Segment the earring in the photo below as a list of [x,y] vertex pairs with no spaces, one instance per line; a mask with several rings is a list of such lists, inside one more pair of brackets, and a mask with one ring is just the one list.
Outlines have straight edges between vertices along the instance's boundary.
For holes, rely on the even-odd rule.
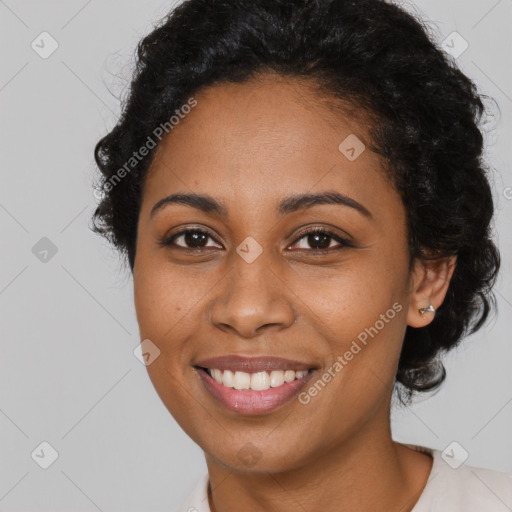
[[422,308],[418,310],[421,315],[422,315],[426,312],[435,312],[435,310],[434,308],[430,303],[427,307],[423,308]]

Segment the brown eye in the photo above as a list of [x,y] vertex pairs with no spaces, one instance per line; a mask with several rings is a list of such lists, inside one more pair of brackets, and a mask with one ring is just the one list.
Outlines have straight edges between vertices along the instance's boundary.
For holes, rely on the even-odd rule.
[[299,245],[298,250],[312,250],[316,252],[326,251],[330,249],[341,249],[345,247],[353,247],[353,245],[347,240],[334,233],[323,228],[316,228],[305,232],[294,242],[294,246],[298,241]]
[[207,247],[219,247],[215,245],[207,245],[208,239],[213,241],[213,237],[208,232],[197,229],[190,229],[188,230],[184,230],[165,239],[160,244],[167,247],[175,247],[185,249],[201,249]]
[[[326,252],[332,249],[341,249],[347,247],[355,247],[349,241],[337,234],[323,228],[316,228],[302,233],[296,240],[293,245],[299,244],[298,250],[304,250],[316,253]],[[200,250],[213,247],[216,248],[222,248],[208,232],[200,229],[187,229],[174,234],[169,237],[164,238],[160,243],[161,246],[188,250]]]

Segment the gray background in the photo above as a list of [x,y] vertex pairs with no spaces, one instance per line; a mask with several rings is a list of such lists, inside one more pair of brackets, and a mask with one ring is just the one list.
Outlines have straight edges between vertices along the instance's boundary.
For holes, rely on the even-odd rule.
[[[2,63],[0,71],[1,141],[0,167],[2,175],[0,194],[1,243],[0,292],[2,354],[0,361],[0,450],[0,511],[173,511],[206,470],[201,450],[181,431],[154,391],[146,370],[132,353],[139,341],[134,311],[131,278],[106,243],[87,228],[95,203],[91,185],[95,172],[92,147],[113,126],[119,112],[119,102],[131,73],[135,45],[172,6],[172,1],[34,1],[0,0]],[[510,49],[511,0],[460,1],[425,0],[404,4],[427,19],[438,42],[457,30],[470,46],[457,60],[463,71],[475,80],[481,91],[496,98],[502,111],[489,119],[487,162],[497,169],[494,189],[498,212],[496,228],[504,266],[498,283],[499,315],[446,359],[448,377],[440,393],[392,415],[395,439],[442,449],[455,440],[470,454],[466,464],[485,466],[512,473],[512,353],[510,338],[512,309],[511,264],[512,185],[510,140],[512,115]],[[30,47],[43,31],[48,31],[60,46],[45,60]],[[38,446],[45,440],[59,453],[56,461],[46,470],[35,462],[50,457],[50,449]]]

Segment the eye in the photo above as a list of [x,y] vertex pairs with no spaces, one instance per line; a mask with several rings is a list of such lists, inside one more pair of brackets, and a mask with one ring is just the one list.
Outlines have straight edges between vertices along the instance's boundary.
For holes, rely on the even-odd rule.
[[[324,228],[317,227],[301,233],[292,246],[299,243],[298,250],[305,250],[316,253],[325,252],[331,249],[341,249],[345,247],[355,247],[348,240],[331,231]],[[216,245],[215,239],[207,231],[200,229],[187,229],[174,234],[161,240],[159,244],[164,247],[177,248],[187,250],[200,250],[207,247],[222,248],[220,244]],[[215,244],[208,244],[209,239]],[[339,243],[333,247],[332,242]]]
[[[299,238],[293,244],[299,243],[298,250],[307,250],[317,252],[315,253],[326,251],[333,249],[337,250],[346,247],[355,247],[348,240],[331,231],[324,228],[314,228],[300,234]],[[338,242],[338,245],[332,245],[332,242]]]
[[207,242],[209,239],[213,241],[213,237],[206,231],[199,229],[187,229],[174,234],[169,237],[164,238],[160,243],[161,246],[168,247],[176,247],[181,249],[190,250],[201,249],[207,247],[214,247],[219,248],[218,246],[212,245],[208,245]]

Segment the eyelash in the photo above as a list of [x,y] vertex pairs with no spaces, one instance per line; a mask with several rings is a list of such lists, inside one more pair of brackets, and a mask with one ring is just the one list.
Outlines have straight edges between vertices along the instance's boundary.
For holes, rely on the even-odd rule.
[[[337,247],[329,247],[326,249],[296,249],[294,250],[313,252],[317,254],[324,253],[334,250],[339,250],[348,247],[354,247],[354,245],[346,239],[331,231],[325,228],[320,227],[316,227],[300,233],[292,244],[293,245],[308,235],[319,233],[327,236],[341,244]],[[181,236],[190,233],[198,233],[207,235],[207,237],[220,245],[210,233],[204,230],[196,228],[198,229],[188,229],[181,231],[163,239],[159,243],[160,246],[170,248],[175,248],[186,251],[192,252],[196,252],[206,248],[197,247],[195,248],[179,246],[175,244],[175,240]]]

